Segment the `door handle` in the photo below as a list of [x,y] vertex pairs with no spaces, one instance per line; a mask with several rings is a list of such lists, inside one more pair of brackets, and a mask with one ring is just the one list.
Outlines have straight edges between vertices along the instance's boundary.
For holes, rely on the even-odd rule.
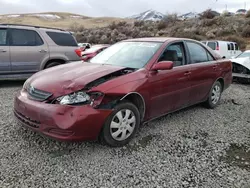
[[187,76],[191,75],[191,74],[190,70],[189,72],[185,72],[184,75]]
[[47,50],[41,49],[43,50],[38,51],[41,53],[47,53]]
[[4,52],[2,53],[8,52],[6,50],[0,49],[0,52]]

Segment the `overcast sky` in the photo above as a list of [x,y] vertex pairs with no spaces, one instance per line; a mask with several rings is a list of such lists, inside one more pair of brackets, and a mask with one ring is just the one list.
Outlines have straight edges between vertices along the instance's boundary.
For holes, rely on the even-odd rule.
[[203,9],[212,8],[218,11],[223,11],[227,5],[229,11],[235,11],[240,8],[244,8],[244,4],[246,1],[246,8],[250,10],[250,0],[184,0],[0,0],[0,14],[14,14],[23,13],[44,12],[48,12],[52,11],[57,12],[67,12],[76,13],[88,16],[104,16],[121,17],[125,17],[140,13],[149,9],[152,9],[164,13],[186,13],[190,11],[194,11],[199,12],[205,10]]

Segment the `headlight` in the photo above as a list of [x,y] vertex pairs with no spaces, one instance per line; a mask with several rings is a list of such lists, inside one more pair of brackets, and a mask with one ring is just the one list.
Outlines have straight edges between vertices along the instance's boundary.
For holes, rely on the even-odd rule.
[[57,98],[57,100],[61,105],[65,105],[80,104],[90,102],[90,97],[86,92],[80,91],[78,92],[77,92],[67,95]]

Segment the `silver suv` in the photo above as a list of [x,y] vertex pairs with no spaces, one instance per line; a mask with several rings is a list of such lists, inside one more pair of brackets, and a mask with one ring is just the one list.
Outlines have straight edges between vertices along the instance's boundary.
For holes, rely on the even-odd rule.
[[58,29],[50,28],[46,28],[35,26],[22,25],[8,24],[0,24],[0,79],[25,79],[29,77],[36,72],[48,68],[62,64],[74,61],[80,61],[81,52],[75,39],[70,32]]

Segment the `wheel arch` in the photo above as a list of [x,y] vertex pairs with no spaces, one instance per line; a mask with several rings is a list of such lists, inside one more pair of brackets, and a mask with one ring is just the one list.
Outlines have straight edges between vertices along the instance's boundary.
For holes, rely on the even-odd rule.
[[140,116],[142,122],[145,117],[146,109],[146,105],[145,101],[143,97],[140,93],[136,92],[131,92],[127,94],[120,99],[120,101],[127,100],[133,103],[138,109],[140,113]]

